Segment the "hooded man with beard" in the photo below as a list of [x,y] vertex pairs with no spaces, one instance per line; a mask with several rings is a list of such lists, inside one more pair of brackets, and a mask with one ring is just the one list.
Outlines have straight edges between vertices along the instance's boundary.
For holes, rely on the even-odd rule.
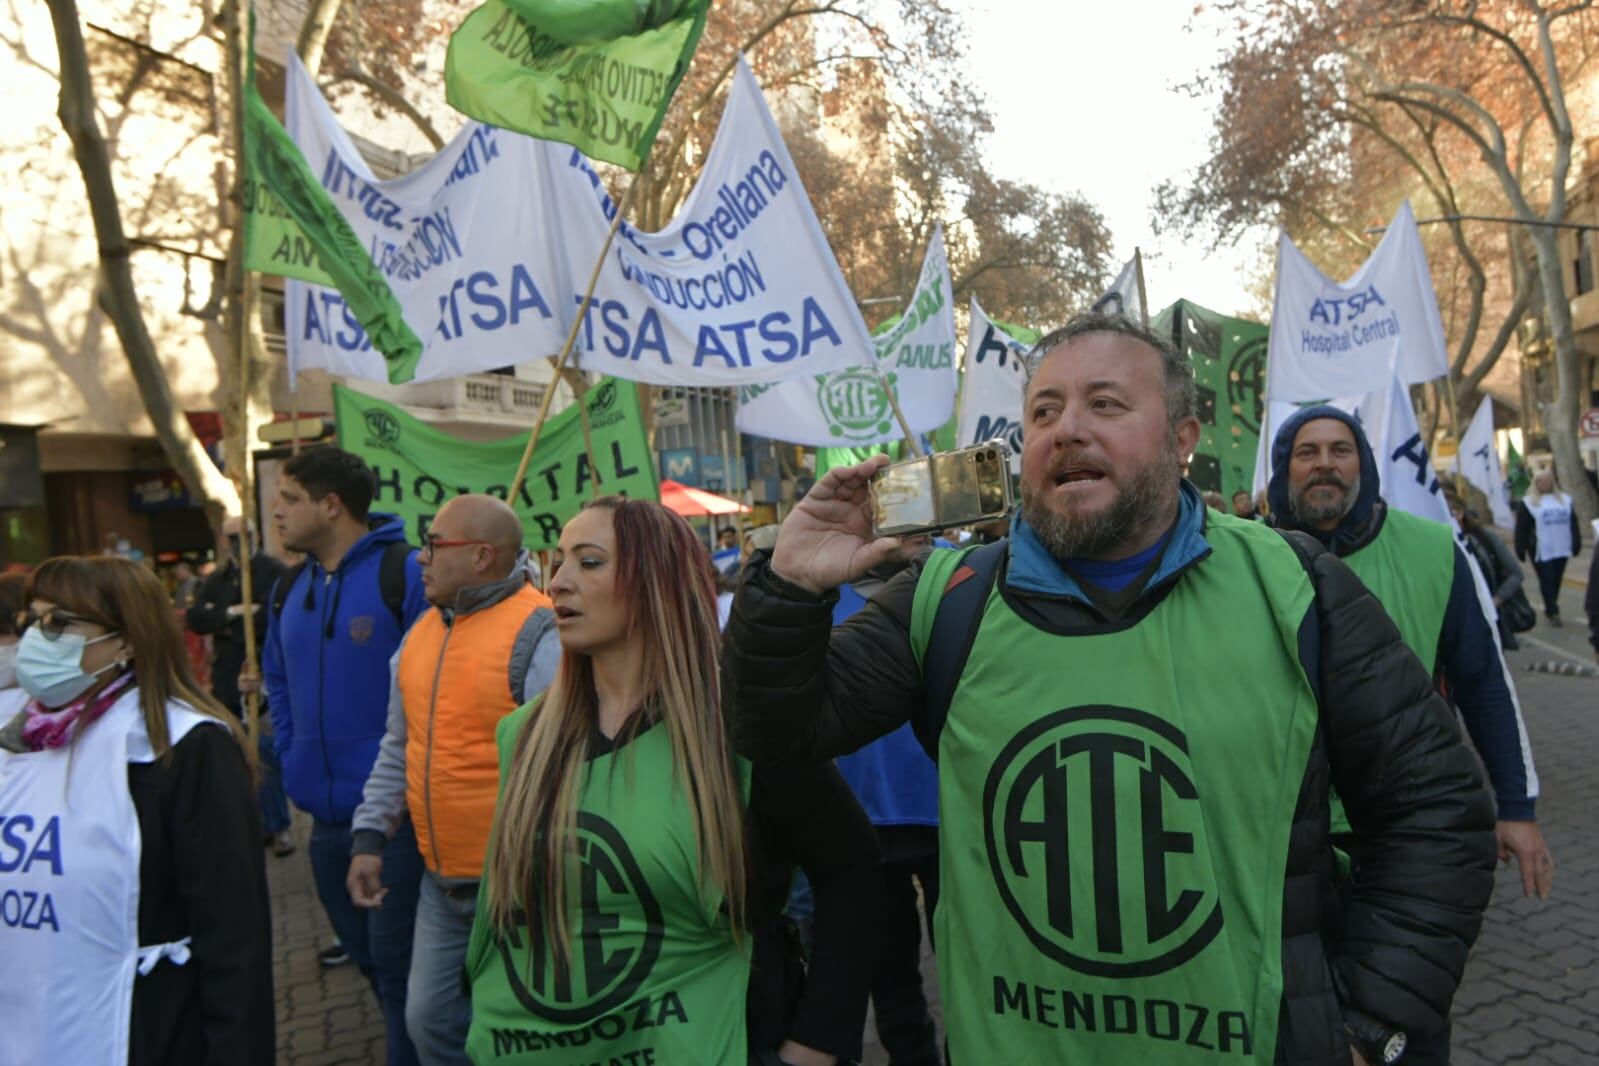
[[1488,772],[1497,805],[1496,835],[1502,861],[1514,854],[1521,869],[1525,894],[1548,899],[1555,863],[1534,818],[1538,787],[1529,744],[1493,637],[1492,621],[1485,615],[1465,553],[1447,526],[1389,507],[1381,496],[1378,466],[1361,424],[1352,416],[1328,405],[1301,409],[1281,427],[1273,443],[1270,495],[1274,525],[1312,535],[1358,574],[1398,625],[1401,635],[1431,673],[1445,682]]
[[[1493,883],[1492,806],[1447,707],[1385,613],[1351,572],[1311,538],[1209,511],[1178,471],[1200,434],[1192,369],[1164,338],[1120,316],[1079,315],[1034,348],[1023,400],[1022,507],[1003,542],[962,552],[936,551],[897,576],[842,626],[829,627],[836,590],[891,556],[897,541],[872,536],[869,482],[882,460],[829,471],[783,523],[774,548],[747,566],[727,630],[722,679],[737,749],[757,762],[797,762],[839,756],[909,723],[938,766],[941,898],[935,922],[951,1061],[1212,1063],[1220,1053],[1253,1062],[1325,1065],[1398,1061],[1408,1033],[1441,1029]],[[1377,857],[1338,903],[1328,828],[1329,786],[1337,786],[1361,845]]]

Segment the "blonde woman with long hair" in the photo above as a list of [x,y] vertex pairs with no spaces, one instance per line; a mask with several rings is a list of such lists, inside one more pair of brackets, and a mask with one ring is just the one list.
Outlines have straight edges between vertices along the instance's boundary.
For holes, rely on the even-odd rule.
[[[611,497],[593,501],[563,528],[550,587],[563,651],[559,672],[547,693],[500,724],[501,791],[468,962],[474,1013],[466,1050],[476,1062],[568,1065],[575,1060],[658,1064],[829,1063],[858,1056],[866,1006],[876,885],[876,843],[869,823],[831,764],[755,773],[732,753],[719,702],[719,638],[709,555],[683,519],[653,502]],[[779,916],[796,863],[804,869],[818,897],[814,944],[806,980]]]
[[1546,468],[1536,474],[1528,491],[1516,507],[1515,547],[1517,556],[1524,561],[1530,558],[1537,576],[1548,620],[1553,627],[1561,627],[1558,597],[1567,563],[1581,548],[1580,523],[1570,495],[1560,491],[1552,468]]
[[157,577],[133,562],[114,557],[60,557],[41,563],[28,580],[16,662],[17,680],[31,697],[26,707],[0,726],[0,887],[7,914],[0,926],[0,1064],[271,1064],[275,1054],[268,898],[249,750],[236,720],[204,693],[192,672],[168,596]]

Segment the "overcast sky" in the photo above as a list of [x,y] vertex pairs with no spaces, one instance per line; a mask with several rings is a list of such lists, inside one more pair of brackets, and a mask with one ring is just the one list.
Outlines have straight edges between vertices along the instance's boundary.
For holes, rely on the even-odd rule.
[[1194,22],[1194,0],[1141,0],[1136,4],[1090,3],[1078,0],[1049,4],[996,0],[957,0],[971,33],[971,67],[976,85],[988,98],[997,128],[988,145],[996,173],[1064,192],[1079,192],[1105,215],[1119,262],[1142,248],[1149,301],[1156,310],[1182,297],[1227,314],[1254,309],[1247,288],[1263,261],[1261,247],[1272,239],[1268,230],[1216,253],[1172,235],[1156,237],[1151,226],[1155,187],[1167,178],[1183,179],[1206,158],[1215,101],[1191,97],[1178,89],[1211,63],[1222,44],[1212,24]]

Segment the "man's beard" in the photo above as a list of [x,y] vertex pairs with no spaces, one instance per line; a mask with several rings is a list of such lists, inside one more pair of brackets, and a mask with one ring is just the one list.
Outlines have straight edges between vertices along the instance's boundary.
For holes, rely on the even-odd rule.
[[[1301,486],[1290,488],[1289,498],[1290,510],[1298,523],[1311,527],[1343,519],[1352,509],[1360,491],[1358,474],[1352,483],[1347,483],[1335,473],[1315,474]],[[1320,485],[1330,485],[1339,488],[1342,493],[1336,500],[1322,504],[1311,503],[1306,496],[1310,489]]]
[[1162,506],[1178,480],[1180,465],[1175,434],[1168,433],[1161,452],[1157,458],[1134,473],[1111,504],[1090,514],[1062,513],[1051,509],[1024,486],[1022,497],[1023,518],[1057,560],[1102,556],[1135,540],[1153,524],[1162,520]]

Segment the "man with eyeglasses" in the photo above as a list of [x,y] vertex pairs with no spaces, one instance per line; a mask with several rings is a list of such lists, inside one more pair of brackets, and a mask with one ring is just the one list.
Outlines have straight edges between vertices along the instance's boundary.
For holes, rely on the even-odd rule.
[[548,687],[561,657],[551,600],[529,583],[522,522],[506,502],[488,495],[463,495],[446,502],[431,522],[420,556],[425,594],[433,606],[416,621],[393,659],[387,730],[355,816],[347,886],[357,907],[383,907],[384,848],[409,813],[425,865],[418,904],[406,1004],[406,1026],[422,1062],[428,1065],[466,1063],[465,1045],[472,1009],[460,979],[472,926],[498,787],[498,758],[494,735],[499,720]]

